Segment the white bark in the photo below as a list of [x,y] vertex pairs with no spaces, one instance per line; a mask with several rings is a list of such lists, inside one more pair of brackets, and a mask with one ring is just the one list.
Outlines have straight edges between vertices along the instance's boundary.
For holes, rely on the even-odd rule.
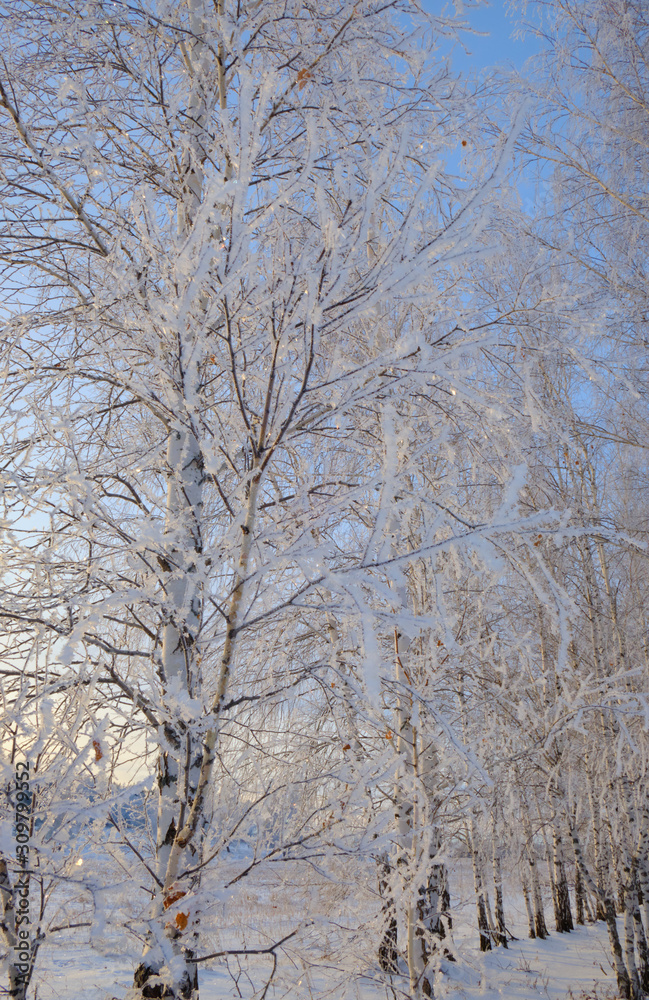
[[25,1000],[31,972],[31,968],[23,968],[17,960],[16,951],[18,944],[15,915],[14,894],[9,875],[7,863],[4,858],[0,858],[0,904],[2,908],[0,915],[0,933],[4,945],[8,952],[7,961],[7,968],[9,984],[9,994],[16,1000]]
[[[417,872],[421,862],[421,851],[420,810],[416,789],[419,772],[417,733],[412,721],[412,698],[402,690],[399,695],[396,712],[397,724],[397,748],[402,760],[401,777],[396,789],[398,838],[399,848],[398,868],[402,873],[404,897],[406,901],[406,950],[410,987],[413,998],[432,995],[432,984],[426,976],[426,957],[423,929],[420,923],[420,892]],[[403,659],[410,643],[409,638],[395,629],[394,635],[395,651],[396,679],[401,689],[411,686],[411,679],[403,663]]]
[[611,897],[601,893],[587,867],[576,830],[571,826],[570,830],[576,861],[580,868],[584,882],[592,894],[601,901],[605,912],[610,945],[619,989],[621,996],[628,999],[632,996],[629,976],[624,961],[617,928],[614,905]]

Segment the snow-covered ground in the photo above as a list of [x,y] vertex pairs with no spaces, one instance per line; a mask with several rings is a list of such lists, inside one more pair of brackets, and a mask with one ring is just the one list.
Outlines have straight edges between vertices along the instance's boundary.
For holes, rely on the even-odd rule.
[[552,1000],[613,997],[617,995],[614,973],[612,967],[605,923],[578,927],[568,935],[552,932],[551,908],[546,897],[546,916],[551,936],[544,941],[527,938],[527,919],[522,896],[511,891],[506,898],[506,925],[518,939],[510,942],[507,950],[500,948],[483,955],[477,947],[475,907],[470,874],[467,866],[461,866],[454,871],[455,904],[457,916],[454,929],[454,940],[461,959],[457,972],[449,962],[444,969],[445,986],[437,992],[448,991],[449,996],[495,1000],[502,997],[508,1000],[529,1000],[540,997]]
[[[529,941],[526,934],[527,923],[522,901],[512,891],[506,900],[507,926],[518,939],[488,954],[479,953],[470,872],[462,863],[452,873],[454,940],[459,962],[444,961],[435,984],[436,996],[456,1000],[580,1000],[616,997],[605,924],[588,925],[568,934],[552,933],[547,941]],[[305,932],[299,947],[290,942],[279,955],[277,974],[267,993],[268,1000],[404,1000],[408,997],[407,982],[395,976],[391,990],[384,982],[377,965],[361,934],[348,948],[339,948],[334,930],[331,945],[326,941],[326,922],[319,921]],[[41,949],[35,981],[35,1000],[109,1000],[113,997],[123,998],[130,988],[137,950],[124,947],[125,938],[95,938],[94,947],[83,943],[82,931],[76,931],[63,943]],[[214,962],[201,970],[201,1000],[260,999],[273,963],[269,955],[251,959]],[[255,932],[254,914],[264,913],[263,926],[277,939],[294,924],[306,884],[295,884],[296,911],[276,905],[272,887],[263,901],[257,891],[249,894],[247,906],[238,898],[236,911],[229,911],[228,900],[221,900],[222,919],[245,934]],[[349,929],[354,903],[350,898],[340,911],[339,922]],[[311,937],[314,961],[306,962],[304,942]],[[268,906],[277,911],[277,919],[268,925]]]

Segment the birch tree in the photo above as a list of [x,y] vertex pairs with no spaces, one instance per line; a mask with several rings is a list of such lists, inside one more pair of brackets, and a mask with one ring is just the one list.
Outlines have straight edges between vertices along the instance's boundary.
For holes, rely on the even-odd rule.
[[[83,3],[3,4],[1,14],[7,45],[0,90],[3,221],[1,251],[5,297],[3,336],[3,577],[0,614],[15,644],[52,637],[46,670],[24,655],[24,679],[33,696],[93,689],[96,709],[108,720],[123,716],[125,743],[156,750],[158,799],[154,857],[145,867],[152,900],[140,921],[145,950],[134,974],[133,997],[197,998],[201,919],[200,886],[218,756],[247,710],[294,694],[331,659],[305,622],[333,610],[359,619],[361,684],[371,702],[380,688],[368,594],[413,558],[409,549],[385,556],[385,513],[399,483],[386,463],[369,460],[367,412],[380,413],[387,397],[448,373],[484,334],[463,323],[458,271],[479,248],[486,207],[496,196],[513,139],[505,133],[468,185],[459,187],[440,162],[466,135],[468,117],[442,63],[435,64],[435,35],[453,30],[452,23],[409,4],[208,4],[201,0],[126,4],[89,0]],[[377,423],[389,459],[401,428]],[[419,541],[431,545],[436,527]]]

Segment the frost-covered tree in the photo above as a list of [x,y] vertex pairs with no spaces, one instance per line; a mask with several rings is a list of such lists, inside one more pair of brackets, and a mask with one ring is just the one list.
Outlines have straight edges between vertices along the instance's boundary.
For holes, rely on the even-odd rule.
[[[647,752],[644,725],[647,685],[641,636],[644,589],[644,523],[641,484],[646,463],[646,253],[648,225],[646,132],[649,97],[646,51],[649,27],[645,5],[629,0],[589,4],[577,0],[557,0],[539,6],[546,49],[533,88],[540,100],[537,124],[524,143],[552,190],[548,215],[537,231],[571,281],[558,320],[571,334],[572,346],[559,367],[543,365],[544,392],[558,418],[559,442],[542,478],[543,504],[549,495],[568,510],[577,538],[551,555],[556,577],[573,604],[563,630],[551,626],[545,651],[559,670],[555,687],[555,731],[568,727],[570,714],[589,720],[584,733],[566,731],[555,743],[556,753],[548,780],[574,846],[580,890],[590,893],[594,911],[607,922],[620,995],[638,997],[647,991],[647,926],[639,911],[647,855],[639,817],[645,799],[635,791]],[[624,913],[624,936],[618,935],[615,909]]]
[[[103,757],[124,750],[156,765],[158,802],[151,856],[132,852],[152,895],[133,917],[144,944],[132,996],[197,998],[206,902],[200,879],[214,854],[215,822],[236,743],[267,754],[262,721],[320,685],[333,665],[339,672],[347,727],[353,729],[354,697],[381,719],[380,681],[394,670],[376,653],[399,619],[403,576],[416,555],[462,543],[452,533],[485,535],[485,522],[467,522],[441,497],[411,537],[391,537],[390,512],[412,485],[420,442],[405,446],[417,420],[397,402],[412,398],[444,415],[449,394],[481,395],[480,377],[472,359],[490,330],[467,305],[467,262],[494,250],[485,230],[513,138],[504,132],[465,184],[443,170],[443,158],[470,142],[476,116],[435,53],[435,37],[454,25],[409,3],[117,2],[18,3],[0,7],[5,48],[0,90],[0,151],[4,314],[2,352],[3,527],[0,614],[21,668],[7,684],[18,751],[30,753],[31,740],[16,716],[23,698],[79,698]],[[522,478],[503,465],[487,515],[510,515]],[[351,636],[353,657],[337,657],[335,635]],[[49,643],[46,660],[33,657],[34,643]],[[317,810],[296,841],[312,836]]]

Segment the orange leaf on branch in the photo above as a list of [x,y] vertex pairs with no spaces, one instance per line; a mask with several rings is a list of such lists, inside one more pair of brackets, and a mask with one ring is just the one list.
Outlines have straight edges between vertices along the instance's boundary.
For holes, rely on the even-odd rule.
[[297,76],[297,81],[298,89],[302,89],[306,85],[309,80],[313,78],[313,75],[309,69],[303,68],[298,71]]
[[164,899],[163,905],[165,910],[169,908],[173,904],[186,895],[186,892],[182,890],[177,890],[177,891],[169,893]]

